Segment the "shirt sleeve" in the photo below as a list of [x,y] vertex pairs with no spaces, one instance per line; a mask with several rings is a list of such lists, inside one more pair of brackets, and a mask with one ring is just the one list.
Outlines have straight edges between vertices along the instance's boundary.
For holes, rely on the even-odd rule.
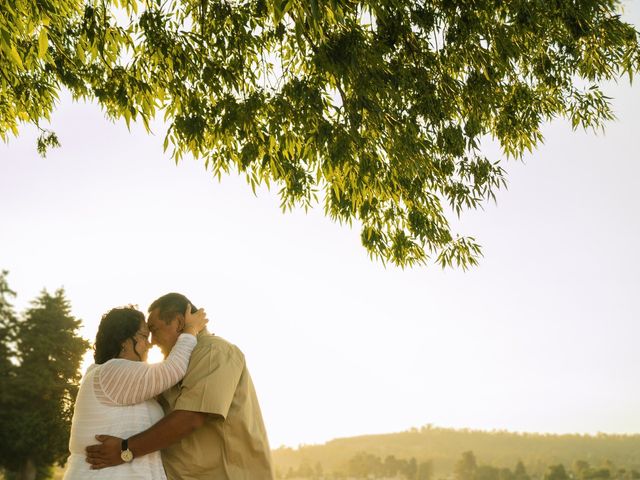
[[196,351],[193,356],[189,371],[182,383],[181,392],[175,403],[174,410],[183,410],[214,414],[226,418],[232,403],[234,396],[245,366],[244,356],[240,351],[233,347],[226,348],[218,346],[212,346],[202,352]]
[[197,342],[195,336],[188,334],[181,334],[167,358],[162,363],[152,364],[122,359],[114,359],[106,362],[94,376],[94,390],[98,399],[101,403],[115,405],[130,405],[139,403],[152,398],[179,382],[185,376],[191,354]]

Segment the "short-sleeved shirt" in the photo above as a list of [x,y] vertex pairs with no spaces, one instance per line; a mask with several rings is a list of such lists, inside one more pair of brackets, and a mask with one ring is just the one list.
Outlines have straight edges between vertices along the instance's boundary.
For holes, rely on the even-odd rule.
[[169,480],[270,480],[274,478],[269,444],[254,386],[245,364],[245,357],[238,348],[221,338],[203,331],[198,337],[197,345],[193,351],[186,374],[182,382],[163,393],[161,401],[166,415],[175,410],[197,411],[210,414],[203,425],[185,438],[162,451],[162,460]]

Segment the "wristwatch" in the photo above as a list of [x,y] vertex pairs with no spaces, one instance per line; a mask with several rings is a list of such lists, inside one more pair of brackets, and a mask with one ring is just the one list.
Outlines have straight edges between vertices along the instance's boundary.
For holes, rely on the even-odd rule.
[[134,459],[132,451],[128,448],[128,439],[123,439],[121,445],[121,451],[120,455],[121,459],[125,462],[130,462]]

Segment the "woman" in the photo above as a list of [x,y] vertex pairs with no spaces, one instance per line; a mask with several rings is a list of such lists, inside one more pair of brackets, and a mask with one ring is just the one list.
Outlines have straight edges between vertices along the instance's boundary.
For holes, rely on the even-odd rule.
[[163,417],[162,408],[153,398],[177,383],[184,377],[191,353],[196,344],[196,336],[205,326],[208,321],[202,308],[192,315],[190,304],[186,310],[183,332],[164,362],[150,365],[145,362],[149,347],[149,331],[143,313],[133,308],[114,308],[103,316],[96,337],[94,359],[96,363],[89,367],[82,380],[76,401],[72,424],[69,448],[71,454],[68,461],[64,480],[89,479],[119,479],[166,480],[159,451],[112,468],[101,470],[91,470],[85,459],[85,447],[95,442],[95,434],[105,434],[127,438],[150,427]]

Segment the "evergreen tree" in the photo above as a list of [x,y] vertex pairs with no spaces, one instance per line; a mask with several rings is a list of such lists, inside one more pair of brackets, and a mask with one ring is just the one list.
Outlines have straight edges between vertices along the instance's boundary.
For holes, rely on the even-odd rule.
[[557,465],[552,465],[548,467],[544,475],[544,480],[569,480],[569,477],[564,467],[561,463]]
[[418,467],[416,459],[412,456],[407,463],[405,468],[404,471],[404,475],[407,480],[415,480],[417,475]]
[[433,462],[431,460],[427,461],[420,462],[418,466],[416,478],[418,480],[432,480],[434,472]]
[[472,451],[467,451],[462,454],[462,458],[455,464],[454,472],[456,480],[474,480],[477,468],[476,458]]
[[308,460],[305,459],[301,464],[295,474],[296,477],[306,478],[310,478],[309,479],[313,477],[314,471]]
[[582,473],[582,478],[585,480],[606,480],[612,477],[612,471],[608,468],[590,468]]
[[347,466],[349,475],[358,478],[365,478],[371,475],[379,475],[383,470],[383,462],[378,456],[364,452],[360,452],[350,459]]
[[477,468],[475,473],[474,480],[499,480],[500,475],[500,471],[498,468],[488,465],[482,465]]
[[70,305],[62,289],[51,295],[45,290],[32,303],[21,319],[14,323],[17,365],[7,387],[10,394],[3,416],[3,429],[6,435],[2,437],[3,465],[7,470],[17,472],[20,479],[29,480],[46,476],[48,467],[55,463],[62,464],[68,455],[68,444],[71,420],[80,376],[79,368],[84,353],[89,346],[88,342],[76,334],[81,322],[72,316]]
[[10,289],[7,280],[8,272],[3,270],[0,274],[0,466],[6,466],[11,460],[9,452],[6,448],[12,440],[6,427],[12,419],[12,412],[9,406],[13,404],[12,386],[15,375],[15,366],[13,362],[15,355],[14,329],[16,322],[16,316],[10,300],[15,297],[15,292]]
[[503,468],[499,469],[498,479],[501,480],[516,480],[516,477],[514,473],[508,468]]
[[400,467],[400,461],[393,455],[388,455],[385,459],[382,468],[383,475],[387,477],[395,477]]
[[576,478],[581,480],[584,479],[585,474],[590,470],[590,466],[588,462],[584,460],[576,460],[573,464],[572,470]]
[[13,365],[12,360],[15,356],[14,348],[15,348],[13,331],[16,321],[15,313],[10,299],[15,297],[15,292],[10,289],[7,280],[8,272],[3,270],[0,274],[0,383],[0,406],[2,402],[3,395],[7,393],[7,389],[5,388],[5,384],[13,373]]
[[515,480],[530,480],[530,478],[522,461],[519,460],[516,465],[514,472]]

